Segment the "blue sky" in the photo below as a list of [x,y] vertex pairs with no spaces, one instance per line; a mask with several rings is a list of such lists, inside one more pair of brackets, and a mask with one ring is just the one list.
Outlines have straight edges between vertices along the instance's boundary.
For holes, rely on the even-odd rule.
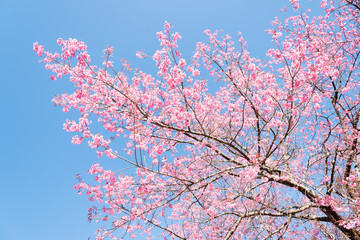
[[[83,196],[78,196],[72,188],[77,174],[85,174],[92,163],[99,162],[106,165],[111,159],[98,159],[95,153],[85,145],[71,145],[71,135],[62,129],[62,124],[66,118],[71,118],[73,113],[65,114],[60,109],[53,106],[51,99],[58,93],[66,92],[70,85],[64,79],[54,82],[49,79],[50,74],[39,61],[38,56],[32,51],[32,44],[36,41],[44,45],[46,49],[59,50],[56,46],[56,39],[60,37],[66,39],[70,37],[80,39],[86,43],[93,60],[99,61],[102,50],[109,44],[115,48],[116,59],[125,58],[135,67],[140,67],[145,61],[135,58],[136,51],[143,49],[150,55],[159,47],[155,33],[162,30],[165,21],[169,21],[183,37],[179,45],[187,57],[194,51],[196,42],[205,40],[204,29],[220,29],[236,38],[238,30],[242,32],[252,56],[264,59],[266,49],[272,46],[270,37],[263,31],[270,27],[270,22],[274,17],[280,15],[279,9],[288,4],[286,0],[224,0],[220,1],[208,0],[127,0],[63,0],[59,1],[43,0],[0,0],[0,52],[1,86],[0,103],[1,107],[0,168],[0,204],[1,208],[0,229],[0,239],[9,240],[40,240],[87,239],[94,236],[94,232],[99,225],[87,223],[87,210],[92,204]],[[118,161],[110,165],[121,168],[122,163]],[[155,72],[155,68],[148,68],[148,72]]]

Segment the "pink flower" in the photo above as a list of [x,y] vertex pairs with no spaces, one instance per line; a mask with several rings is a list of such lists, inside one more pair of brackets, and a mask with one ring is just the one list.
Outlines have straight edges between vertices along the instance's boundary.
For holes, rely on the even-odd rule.
[[35,42],[33,45],[33,50],[39,55],[37,56],[42,56],[42,54],[44,50],[43,46],[42,45],[38,45],[38,42]]
[[78,137],[77,135],[72,138],[72,143],[76,145],[77,144],[81,144],[83,139]]
[[164,148],[161,146],[157,146],[157,148],[156,146],[154,150],[156,154],[160,155],[164,152]]
[[192,73],[193,76],[196,77],[200,74],[200,71],[197,69],[195,69]]
[[180,59],[179,62],[179,66],[180,68],[184,68],[186,64],[186,63],[185,59]]

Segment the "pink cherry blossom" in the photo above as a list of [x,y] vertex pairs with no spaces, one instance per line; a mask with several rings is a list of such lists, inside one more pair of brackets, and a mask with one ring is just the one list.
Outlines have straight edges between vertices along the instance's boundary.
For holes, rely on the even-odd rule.
[[125,169],[106,169],[97,163],[88,170],[94,181],[80,178],[74,189],[88,198],[95,205],[89,209],[89,219],[100,222],[97,239],[121,239],[127,232],[131,238],[149,239],[160,234],[165,239],[360,239],[360,80],[360,27],[360,6],[358,2],[341,0],[321,1],[322,15],[311,17],[309,11],[302,11],[298,0],[290,0],[295,15],[284,18],[275,18],[268,32],[273,38],[273,48],[268,50],[266,61],[251,56],[241,35],[235,40],[220,31],[205,30],[207,43],[197,43],[193,56],[185,60],[177,43],[182,39],[178,32],[173,33],[171,23],[165,22],[163,31],[156,34],[161,47],[153,54],[137,53],[138,58],[152,56],[157,74],[151,75],[131,66],[124,59],[120,63],[120,70],[116,71],[116,61],[112,62],[113,48],[108,46],[103,53],[104,63],[99,67],[92,64],[85,43],[74,39],[57,39],[62,53],[49,53],[36,42],[32,48],[43,60],[46,69],[52,71],[51,80],[67,77],[74,86],[73,92],[58,95],[52,100],[66,112],[73,109],[79,112],[79,119],[65,121],[64,130],[74,133],[73,144],[87,143],[99,155],[127,165]]

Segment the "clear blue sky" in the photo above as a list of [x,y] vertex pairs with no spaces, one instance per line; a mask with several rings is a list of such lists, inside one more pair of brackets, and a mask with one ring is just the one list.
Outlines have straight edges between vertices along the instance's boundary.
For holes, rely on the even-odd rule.
[[[253,56],[264,59],[266,49],[271,46],[271,40],[264,30],[270,27],[270,22],[284,5],[289,5],[286,0],[163,0],[101,0],[63,0],[59,1],[45,0],[0,0],[0,74],[1,86],[0,103],[1,107],[0,168],[0,240],[58,240],[87,239],[94,236],[94,232],[98,226],[97,223],[87,224],[87,210],[91,204],[84,196],[78,196],[72,188],[77,174],[85,174],[92,163],[97,162],[106,165],[110,159],[98,159],[95,153],[84,144],[75,146],[71,144],[71,135],[62,129],[62,123],[72,114],[64,114],[61,109],[53,106],[51,99],[58,93],[64,92],[69,86],[64,79],[54,82],[49,79],[50,73],[39,63],[39,59],[32,49],[33,42],[37,41],[47,49],[56,50],[56,39],[60,37],[65,38],[77,38],[87,43],[92,59],[99,61],[102,49],[107,45],[114,46],[116,59],[125,58],[136,67],[141,67],[143,60],[136,59],[135,52],[142,49],[151,55],[158,45],[155,33],[161,30],[165,20],[169,21],[182,36],[180,45],[188,57],[193,52],[196,41],[205,40],[204,29],[221,29],[234,37],[241,31]],[[121,161],[110,165],[121,167]]]

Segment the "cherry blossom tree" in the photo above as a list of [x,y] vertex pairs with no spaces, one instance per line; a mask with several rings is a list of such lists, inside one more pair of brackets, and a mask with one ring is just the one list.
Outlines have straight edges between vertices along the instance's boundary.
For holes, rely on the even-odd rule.
[[[157,75],[153,76],[140,70],[132,70],[126,60],[121,61],[121,70],[114,70],[112,58],[113,48],[105,49],[103,67],[92,65],[84,43],[75,39],[57,40],[62,49],[61,53],[49,53],[35,42],[34,49],[43,59],[46,69],[53,71],[52,81],[67,74],[74,85],[74,93],[57,95],[53,100],[56,105],[62,106],[64,112],[74,108],[80,112],[78,121],[67,120],[64,126],[65,130],[77,133],[71,140],[76,145],[84,141],[99,154],[123,161],[133,168],[126,170],[107,170],[95,163],[88,172],[95,177],[93,183],[80,179],[74,188],[96,203],[89,210],[89,219],[103,222],[96,239],[121,239],[127,236],[151,239],[158,234],[167,239],[360,239],[360,126],[360,71],[359,67],[360,43],[360,2],[356,0],[321,1],[322,16],[310,17],[308,11],[301,11],[297,0],[291,0],[295,15],[282,21],[275,19],[269,33],[273,38],[275,48],[267,50],[267,61],[262,61],[251,57],[241,36],[234,42],[230,36],[205,30],[209,43],[198,43],[191,59],[184,59],[178,47],[179,34],[172,32],[170,24],[165,22],[164,31],[156,33],[162,47],[151,56],[139,51],[138,58],[153,58],[157,67]],[[127,141],[124,152],[121,144],[120,139]]]

